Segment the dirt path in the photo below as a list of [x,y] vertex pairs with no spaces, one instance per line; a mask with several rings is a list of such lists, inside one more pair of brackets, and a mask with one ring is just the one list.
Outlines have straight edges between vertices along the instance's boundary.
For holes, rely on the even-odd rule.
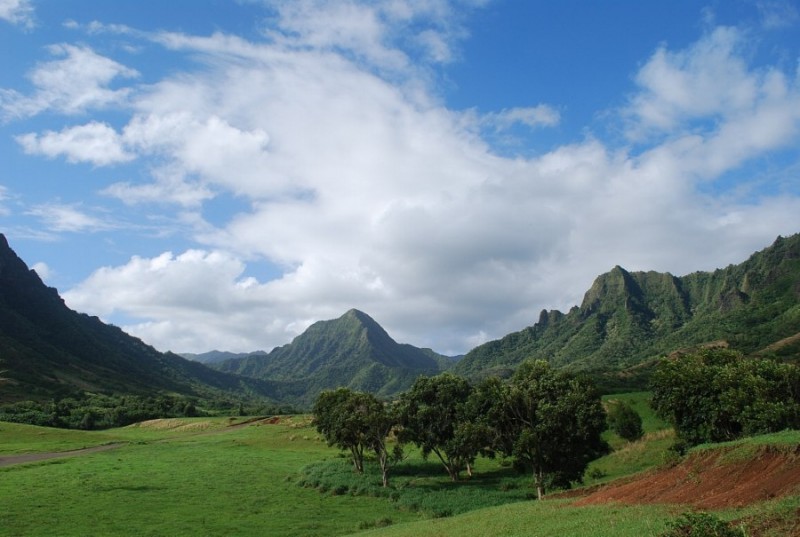
[[64,458],[116,449],[126,444],[124,443],[114,443],[80,449],[57,452],[34,453],[15,455],[0,456],[0,467],[2,467],[59,458]]

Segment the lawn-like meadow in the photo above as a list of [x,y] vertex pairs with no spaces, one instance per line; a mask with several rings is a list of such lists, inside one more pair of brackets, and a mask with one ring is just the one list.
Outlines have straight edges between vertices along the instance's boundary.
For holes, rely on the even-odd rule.
[[337,454],[325,446],[305,420],[273,425],[251,426],[230,430],[222,428],[226,420],[174,420],[170,427],[158,426],[132,427],[96,433],[82,433],[0,423],[0,456],[24,451],[25,438],[36,451],[45,451],[52,447],[71,449],[111,442],[128,442],[120,448],[104,452],[0,468],[0,535],[40,536],[133,535],[139,536],[220,535],[325,536],[346,534],[381,523],[397,523],[420,518],[421,514],[401,511],[383,499],[361,496],[322,494],[316,490],[297,486],[293,479],[304,465]]
[[[516,474],[504,461],[478,459],[475,477],[453,484],[435,461],[423,461],[415,450],[409,448],[406,459],[393,470],[390,489],[382,489],[375,464],[368,464],[366,476],[354,475],[346,457],[325,445],[306,417],[297,417],[275,424],[245,423],[243,418],[205,418],[161,420],[108,431],[75,431],[0,423],[0,457],[23,453],[61,451],[118,443],[120,447],[107,451],[0,468],[0,535],[260,535],[283,536],[344,535],[377,528],[390,534],[479,535],[583,535],[600,517],[622,534],[643,535],[642,529],[662,528],[670,513],[658,508],[572,509],[560,501],[535,503],[528,476]],[[626,450],[612,434],[608,440],[620,450],[596,463],[602,469],[593,480],[605,480],[623,473],[631,458],[619,458]],[[644,440],[635,451],[648,462],[660,458],[650,447],[652,440]],[[649,417],[644,404],[645,428],[652,436],[663,425]],[[646,400],[646,394],[635,394],[630,401],[636,405]],[[513,504],[518,503],[513,520],[504,513]],[[530,526],[534,519],[541,532]],[[657,439],[656,452],[663,448]],[[422,525],[405,525],[418,520]]]

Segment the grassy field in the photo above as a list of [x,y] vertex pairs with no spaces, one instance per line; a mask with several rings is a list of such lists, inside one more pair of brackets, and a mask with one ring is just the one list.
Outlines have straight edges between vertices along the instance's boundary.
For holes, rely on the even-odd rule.
[[[367,476],[353,475],[348,460],[336,450],[327,447],[305,417],[297,417],[277,424],[247,423],[241,418],[204,418],[161,420],[102,432],[67,431],[0,422],[0,456],[73,449],[121,442],[120,447],[107,451],[0,468],[0,536],[105,535],[138,536],[222,535],[331,536],[355,534],[416,537],[456,535],[463,537],[491,535],[636,536],[658,535],[684,509],[673,506],[572,506],[569,498],[534,502],[529,477],[515,474],[504,461],[478,459],[475,476],[453,485],[437,462],[423,460],[412,450],[391,476],[391,489],[382,489],[374,464],[368,464]],[[664,463],[673,434],[645,407],[648,394],[624,394],[644,418],[645,438],[630,444],[608,433],[614,452],[591,464],[588,485]],[[789,525],[800,504],[794,496],[761,506],[723,512],[724,519],[757,521],[785,517]],[[796,446],[799,433],[783,433],[744,441],[742,449],[766,444]]]
[[39,451],[56,444],[67,449],[107,442],[130,442],[119,449],[89,455],[0,468],[0,535],[40,536],[138,535],[228,535],[323,536],[347,534],[381,523],[397,523],[421,518],[420,514],[400,511],[384,499],[326,494],[294,484],[292,479],[303,465],[337,454],[316,439],[315,431],[302,423],[254,426],[214,434],[225,422],[211,420],[210,426],[196,425],[208,420],[180,420],[194,427],[136,427],[113,430],[100,434],[50,430],[53,440],[36,428],[1,423],[0,453],[21,452],[22,438],[28,436]]

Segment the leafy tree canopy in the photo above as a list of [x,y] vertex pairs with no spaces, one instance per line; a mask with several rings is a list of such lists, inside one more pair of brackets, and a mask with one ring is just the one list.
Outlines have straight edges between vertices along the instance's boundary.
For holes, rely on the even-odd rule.
[[711,442],[729,441],[740,437],[778,431],[789,428],[800,428],[800,369],[795,365],[765,358],[745,358],[741,353],[723,348],[706,348],[690,354],[662,360],[652,378],[653,404],[656,411],[674,426],[680,440],[689,445]]
[[501,404],[505,418],[501,423],[503,428],[499,433],[499,445],[506,453],[515,457],[518,463],[531,471],[540,499],[544,493],[546,484],[567,485],[572,481],[580,480],[589,462],[607,450],[607,446],[600,436],[606,426],[606,418],[598,392],[587,378],[560,371],[554,371],[545,361],[526,361],[518,368],[506,390]]

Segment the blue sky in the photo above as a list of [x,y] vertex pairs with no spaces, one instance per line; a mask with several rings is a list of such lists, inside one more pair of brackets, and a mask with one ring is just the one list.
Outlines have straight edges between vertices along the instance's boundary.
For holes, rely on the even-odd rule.
[[800,232],[800,7],[796,2],[743,0],[697,2],[464,0],[241,0],[117,0],[0,0],[0,139],[0,228],[19,255],[76,310],[100,316],[161,349],[182,352],[267,350],[286,343],[316,320],[335,318],[354,306],[372,315],[396,340],[455,354],[533,323],[542,309],[566,309],[579,302],[595,277],[618,264],[630,270],[668,271],[678,275],[736,264],[777,237]]

